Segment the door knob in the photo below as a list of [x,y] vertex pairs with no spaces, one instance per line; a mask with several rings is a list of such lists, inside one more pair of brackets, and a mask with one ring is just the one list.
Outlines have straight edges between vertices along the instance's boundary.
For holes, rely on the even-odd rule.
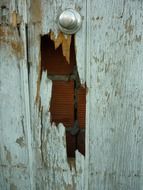
[[73,9],[68,9],[64,11],[60,14],[58,21],[59,28],[63,33],[68,34],[73,34],[75,33],[80,29],[82,21],[81,17],[79,13]]

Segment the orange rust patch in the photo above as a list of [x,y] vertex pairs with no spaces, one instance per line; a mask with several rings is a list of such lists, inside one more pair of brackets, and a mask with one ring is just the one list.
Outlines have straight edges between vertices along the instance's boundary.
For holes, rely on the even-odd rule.
[[62,46],[63,55],[65,56],[67,62],[69,63],[70,57],[70,53],[71,39],[71,35],[67,35],[67,37],[65,37],[63,33],[60,32],[57,37],[57,39],[55,36],[53,32],[51,32],[50,35],[51,40],[53,40],[55,45],[55,49],[57,49],[61,44]]

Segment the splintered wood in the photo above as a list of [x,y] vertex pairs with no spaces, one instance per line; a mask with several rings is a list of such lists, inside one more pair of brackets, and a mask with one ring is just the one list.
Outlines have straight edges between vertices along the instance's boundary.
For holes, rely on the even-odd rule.
[[51,32],[50,35],[51,40],[55,41],[54,42],[55,48],[56,50],[61,44],[62,48],[63,54],[65,57],[67,62],[69,63],[70,61],[70,49],[71,41],[71,37],[70,35],[64,36],[64,34],[60,32],[56,38],[53,32]]
[[[62,123],[57,126],[51,125],[49,109],[52,93],[52,83],[47,76],[47,69],[42,70],[40,40],[42,35],[47,35],[51,40],[51,46],[44,48],[45,58],[47,55],[47,49],[55,50],[56,54],[60,53],[61,60],[57,59],[61,69],[62,65],[65,65],[63,72],[68,75],[72,74],[73,62],[74,56],[69,54],[72,52],[72,43],[71,36],[64,36],[59,30],[56,20],[60,10],[69,7],[74,7],[80,10],[81,16],[85,18],[86,3],[82,0],[78,2],[76,1],[63,1],[31,0],[28,1],[24,0],[0,0],[0,8],[5,9],[2,14],[0,9],[1,16],[0,33],[0,53],[1,57],[0,72],[0,97],[1,101],[0,112],[0,132],[1,130],[0,147],[1,152],[0,161],[0,189],[16,189],[24,190],[26,189],[33,190],[37,189],[42,190],[50,189],[59,190],[84,190],[86,175],[87,171],[85,167],[85,158],[80,152],[76,151],[75,156],[75,162],[69,164],[67,158],[65,128]],[[85,39],[83,31],[85,31],[85,20],[84,18],[81,30],[75,36],[75,45],[77,50],[76,55],[77,64],[80,80],[85,82],[85,63],[84,59],[85,51]],[[48,56],[47,63],[49,60],[50,56]]]
[[21,18],[19,14],[15,11],[13,11],[11,15],[11,24],[13,27],[17,27],[18,23],[19,25],[21,21]]

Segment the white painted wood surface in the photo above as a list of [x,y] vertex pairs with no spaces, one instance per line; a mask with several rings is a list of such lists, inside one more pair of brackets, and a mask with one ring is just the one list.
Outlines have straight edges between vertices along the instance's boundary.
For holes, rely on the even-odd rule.
[[[30,143],[31,135],[29,134],[30,120],[29,108],[28,91],[27,64],[26,55],[27,57],[26,48],[26,41],[25,26],[27,18],[26,17],[26,6],[25,1],[19,1],[17,2],[13,0],[12,2],[6,1],[0,1],[0,7],[5,5],[8,9],[9,13],[8,21],[9,20],[8,25],[2,24],[0,27],[0,190],[16,190],[20,189],[22,190],[26,190],[31,188],[31,171],[29,155],[30,151]],[[21,18],[21,23],[19,29],[15,26],[16,22],[15,17],[17,13]]]
[[[3,0],[0,6],[7,5],[10,16],[8,26],[2,25],[1,28],[1,77],[1,91],[0,95],[2,102],[0,109],[1,113],[0,117],[1,121],[1,134],[3,138],[1,138],[1,156],[0,165],[1,169],[0,188],[3,190],[8,189],[13,190],[18,189],[23,190],[27,189],[31,190],[46,189],[62,190],[67,189],[84,189],[84,157],[77,151],[75,163],[73,162],[68,163],[66,151],[65,130],[64,126],[61,124],[58,126],[51,126],[50,120],[49,105],[51,94],[52,83],[47,77],[46,73],[42,73],[42,78],[40,81],[40,35],[44,33],[48,34],[49,31],[42,32],[44,18],[48,17],[44,14],[42,18],[42,10],[45,4],[41,4],[41,1],[16,1],[14,0],[10,2]],[[69,7],[79,6],[72,1],[67,4]],[[49,7],[46,7],[48,12],[55,7],[51,2]],[[55,29],[49,27],[49,29],[56,33]],[[28,17],[28,32],[26,26]],[[57,3],[57,9],[61,5]],[[28,72],[28,63],[30,69]],[[17,19],[21,20],[17,23]],[[57,16],[55,12],[55,16],[53,19]],[[82,52],[78,50],[79,54]],[[19,31],[17,25],[19,25]],[[42,3],[47,3],[43,1]],[[83,78],[85,77],[83,73]]]
[[[143,56],[142,34],[143,22],[143,5],[142,1],[136,0],[122,0],[118,1],[112,0],[108,1],[104,0],[53,1],[49,0],[10,0],[1,0],[0,7],[3,3],[8,6],[10,15],[9,26],[0,26],[0,190],[92,190],[143,190],[143,179],[142,175],[143,171],[143,114],[143,66],[142,62]],[[51,126],[49,108],[50,103],[52,82],[47,78],[46,72],[42,72],[42,77],[40,78],[41,69],[40,40],[40,36],[46,34],[53,30],[56,36],[59,32],[57,25],[57,16],[67,8],[75,8],[81,15],[83,19],[82,29],[76,34],[75,40],[76,44],[76,56],[78,69],[81,81],[88,87],[86,113],[86,158],[77,151],[75,161],[68,161],[66,153],[65,129],[62,124]],[[18,32],[17,21],[20,27]],[[19,15],[15,17],[15,12]]]
[[[80,69],[80,74],[83,84],[85,81],[85,50],[84,46],[85,42],[85,23],[86,5],[85,1],[48,1],[44,0],[40,1],[37,0],[36,3],[34,0],[30,2],[29,7],[28,20],[29,18],[28,31],[28,45],[30,70],[29,76],[30,94],[31,117],[32,135],[33,159],[34,182],[33,189],[43,189],[64,190],[68,189],[70,190],[75,189],[80,190],[84,189],[84,157],[78,152],[76,153],[75,164],[72,162],[68,163],[66,151],[65,130],[64,126],[61,124],[58,126],[51,125],[50,120],[49,106],[51,97],[51,91],[52,83],[47,77],[47,73],[43,71],[42,76],[40,79],[41,71],[41,60],[40,39],[41,35],[49,34],[50,31],[54,32],[56,37],[60,31],[59,31],[57,23],[57,17],[61,12],[67,8],[76,8],[80,13],[83,17],[83,25],[82,29],[78,32],[75,39],[76,41],[76,47],[77,49],[76,54],[77,62],[79,58],[80,60],[78,63]],[[81,38],[79,37],[84,36]]]
[[90,17],[91,23],[91,46],[90,44],[91,51],[90,55],[91,63],[91,81],[90,104],[90,127],[89,132],[90,142],[89,146],[90,148],[89,181],[89,189],[92,190],[142,190],[143,188],[143,81],[143,43],[142,39],[143,35],[143,1],[121,0],[120,1],[112,0],[108,1],[104,0],[92,0]]

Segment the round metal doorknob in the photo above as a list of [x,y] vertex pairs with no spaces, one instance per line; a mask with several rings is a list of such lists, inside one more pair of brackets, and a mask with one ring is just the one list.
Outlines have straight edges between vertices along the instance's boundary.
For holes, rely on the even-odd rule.
[[75,33],[80,29],[82,21],[81,17],[79,13],[73,9],[68,9],[64,11],[60,14],[58,22],[59,27],[62,32],[66,34],[73,34]]

